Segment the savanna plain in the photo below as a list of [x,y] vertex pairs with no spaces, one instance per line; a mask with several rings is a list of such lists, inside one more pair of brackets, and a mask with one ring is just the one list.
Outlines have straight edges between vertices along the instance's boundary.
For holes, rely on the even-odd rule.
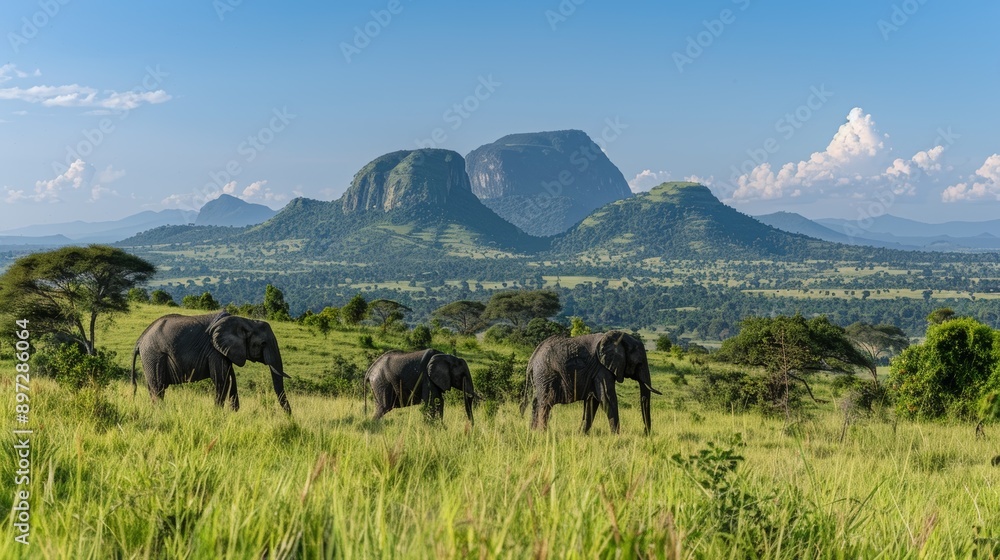
[[[371,421],[359,387],[332,398],[314,391],[345,359],[363,370],[372,356],[402,342],[373,328],[340,328],[325,336],[293,323],[273,323],[288,373],[295,378],[287,387],[293,413],[287,417],[277,405],[264,365],[250,364],[237,372],[243,404],[239,412],[214,407],[210,381],[170,387],[163,402],[152,404],[140,377],[137,394],[125,376],[105,386],[71,390],[37,374],[31,380],[31,547],[16,544],[10,522],[4,524],[1,558],[993,558],[1000,556],[1000,470],[989,463],[1000,450],[994,425],[979,439],[970,424],[897,422],[886,412],[846,420],[833,376],[819,375],[813,387],[818,399],[798,418],[726,411],[704,405],[691,396],[709,370],[724,367],[650,349],[653,385],[665,393],[653,399],[653,434],[643,435],[636,385],[627,381],[620,389],[622,433],[613,436],[601,411],[589,435],[580,434],[581,403],[555,407],[548,432],[533,432],[519,412],[520,387],[505,400],[479,403],[474,426],[467,423],[457,397],[446,404],[443,422],[426,421],[418,406],[393,410],[381,421]],[[133,342],[152,320],[167,312],[198,313],[140,304],[99,327],[100,344],[116,352],[119,365],[130,366]],[[521,383],[529,349],[460,338],[456,348],[477,376],[511,356]],[[13,356],[5,347],[0,370],[0,400],[7,435],[14,427]],[[0,461],[0,507],[10,512],[16,456],[9,442]],[[451,352],[454,341],[434,338],[434,346]],[[375,348],[362,348],[364,334],[372,335]]]

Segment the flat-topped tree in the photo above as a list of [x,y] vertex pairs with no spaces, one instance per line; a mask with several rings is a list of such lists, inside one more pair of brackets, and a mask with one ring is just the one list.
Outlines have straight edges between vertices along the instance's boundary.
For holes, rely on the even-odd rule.
[[97,317],[102,314],[108,315],[128,311],[128,290],[147,282],[157,270],[154,265],[123,250],[102,245],[91,245],[87,247],[71,246],[45,252],[34,253],[17,260],[0,278],[0,312],[30,321],[32,332],[37,334],[59,333],[77,342],[91,355],[95,354],[95,340]]

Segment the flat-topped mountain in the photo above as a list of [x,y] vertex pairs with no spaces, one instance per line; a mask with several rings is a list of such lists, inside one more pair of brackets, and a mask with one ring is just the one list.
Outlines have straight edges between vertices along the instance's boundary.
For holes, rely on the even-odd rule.
[[400,208],[414,207],[419,205],[444,206],[454,203],[467,203],[474,198],[465,167],[465,161],[458,153],[448,150],[434,149],[396,151],[379,157],[364,166],[355,176],[351,185],[342,197],[344,213],[351,213],[377,211],[386,212]]
[[466,156],[466,167],[474,193],[489,207],[506,220],[528,233],[537,236],[551,236],[567,230],[597,208],[611,202],[629,197],[631,192],[623,175],[586,133],[578,130],[513,134],[475,149]]
[[222,194],[221,196],[206,203],[200,210],[194,223],[198,226],[223,226],[242,227],[262,223],[274,216],[278,212],[264,205],[251,203],[227,194]]

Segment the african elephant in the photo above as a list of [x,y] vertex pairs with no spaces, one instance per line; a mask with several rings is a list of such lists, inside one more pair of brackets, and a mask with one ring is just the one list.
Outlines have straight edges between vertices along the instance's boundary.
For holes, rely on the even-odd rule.
[[269,365],[274,390],[283,409],[290,414],[291,410],[284,389],[283,378],[290,377],[284,373],[281,357],[275,336],[268,323],[229,315],[225,311],[215,314],[188,316],[172,314],[161,317],[148,326],[138,339],[134,347],[131,377],[134,390],[136,386],[136,357],[140,355],[148,389],[154,401],[162,399],[167,386],[210,378],[215,386],[215,404],[222,407],[227,397],[234,411],[240,408],[233,365],[244,366],[247,360]]
[[433,349],[406,353],[398,350],[388,351],[377,358],[365,373],[364,383],[371,388],[376,404],[374,418],[378,419],[394,408],[426,403],[431,417],[443,417],[443,393],[453,387],[464,392],[466,413],[470,423],[473,423],[472,405],[475,394],[470,370],[465,360]]
[[525,389],[520,411],[523,416],[532,386],[534,390],[531,428],[545,430],[552,406],[584,400],[582,432],[589,433],[599,402],[605,406],[612,432],[619,433],[619,416],[615,382],[623,382],[626,377],[639,381],[641,410],[647,435],[651,429],[650,403],[651,393],[663,394],[651,387],[649,366],[643,342],[630,335],[617,330],[568,338],[563,335],[552,336],[540,343],[531,356],[527,368]]

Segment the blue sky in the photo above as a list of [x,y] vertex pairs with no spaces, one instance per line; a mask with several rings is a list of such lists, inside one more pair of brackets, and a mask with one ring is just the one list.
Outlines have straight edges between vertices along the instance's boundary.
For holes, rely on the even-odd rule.
[[996,110],[1000,76],[997,2],[949,3],[939,0],[811,2],[738,0],[696,2],[520,1],[485,3],[422,0],[278,3],[247,0],[88,3],[77,0],[10,0],[0,6],[0,230],[36,223],[117,219],[144,209],[194,208],[224,191],[278,208],[295,196],[336,199],[362,165],[386,152],[429,144],[463,153],[508,133],[577,128],[600,140],[610,158],[638,190],[668,179],[697,178],[741,211],[754,215],[786,209],[812,217],[862,218],[883,212],[930,221],[995,218],[1000,205],[1000,111]]

